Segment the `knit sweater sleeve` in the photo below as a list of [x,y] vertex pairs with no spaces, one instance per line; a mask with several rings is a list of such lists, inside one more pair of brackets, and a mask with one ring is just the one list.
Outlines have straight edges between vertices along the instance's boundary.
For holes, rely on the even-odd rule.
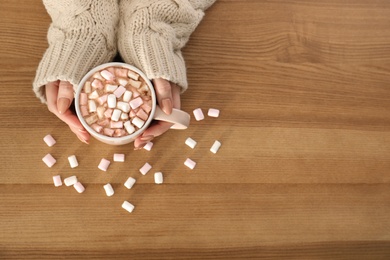
[[33,84],[33,89],[37,96],[42,102],[46,102],[44,87],[48,82],[60,80],[69,81],[75,88],[81,79],[91,68],[111,60],[116,55],[116,28],[118,20],[119,11],[119,7],[116,0],[106,0],[102,1],[96,0],[43,0],[45,7],[52,20],[47,36],[49,46],[43,56],[37,69],[35,78]]
[[158,78],[163,78],[177,84],[182,87],[182,91],[186,90],[188,86],[185,65],[181,50],[187,42],[191,34],[200,22],[204,15],[205,10],[213,4],[216,0],[122,0],[120,4],[120,16],[118,36],[118,48],[121,55],[125,62],[132,64],[144,71],[147,76],[151,79]]

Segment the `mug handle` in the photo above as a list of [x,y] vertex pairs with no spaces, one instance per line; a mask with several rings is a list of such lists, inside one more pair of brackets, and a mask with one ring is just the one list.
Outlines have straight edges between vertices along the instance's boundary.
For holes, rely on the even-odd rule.
[[153,119],[167,122],[172,123],[171,129],[187,129],[189,125],[190,121],[190,115],[187,113],[181,110],[173,108],[171,114],[169,115],[165,114],[159,106],[157,104],[155,113]]

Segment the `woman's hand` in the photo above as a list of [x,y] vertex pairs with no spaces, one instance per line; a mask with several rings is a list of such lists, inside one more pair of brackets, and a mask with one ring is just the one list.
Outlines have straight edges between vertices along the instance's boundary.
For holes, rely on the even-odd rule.
[[69,108],[74,98],[73,86],[69,82],[63,81],[57,81],[46,84],[45,90],[47,102],[48,109],[60,119],[68,125],[72,132],[74,132],[79,139],[88,145],[90,136],[88,132],[84,128],[80,122],[77,117]]
[[[164,112],[168,115],[172,113],[172,108],[180,109],[181,104],[180,101],[180,87],[164,79],[159,78],[153,80],[155,90],[158,104]],[[155,137],[159,136],[169,130],[172,125],[172,123],[165,122],[161,121],[154,121],[144,133],[135,140],[134,143],[135,149],[141,149],[146,143],[150,141]]]

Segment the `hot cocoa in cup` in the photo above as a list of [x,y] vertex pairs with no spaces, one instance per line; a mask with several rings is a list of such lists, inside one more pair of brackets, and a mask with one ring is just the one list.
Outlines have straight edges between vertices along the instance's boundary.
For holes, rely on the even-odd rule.
[[153,119],[168,121],[174,124],[172,128],[181,129],[187,128],[189,124],[189,115],[185,112],[180,110],[174,109],[171,115],[166,115],[156,104],[156,96],[152,84],[140,70],[128,64],[114,62],[101,65],[92,70],[82,79],[77,90],[75,98],[75,108],[80,121],[89,133],[100,141],[110,144],[117,145],[125,144],[133,141],[146,129]]

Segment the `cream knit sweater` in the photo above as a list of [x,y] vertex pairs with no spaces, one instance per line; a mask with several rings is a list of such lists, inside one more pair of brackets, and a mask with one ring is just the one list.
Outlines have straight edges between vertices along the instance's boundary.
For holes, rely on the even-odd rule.
[[188,87],[185,65],[181,52],[182,47],[186,44],[190,36],[201,20],[206,9],[217,0],[77,0],[43,0],[44,4],[52,20],[47,36],[49,45],[38,67],[35,79],[33,83],[33,90],[42,102],[46,103],[44,87],[48,82],[59,80],[68,81],[76,88],[80,80],[89,70],[98,65],[111,61],[115,57],[118,48],[124,61],[143,70],[150,79],[163,78],[182,86],[183,91]]

